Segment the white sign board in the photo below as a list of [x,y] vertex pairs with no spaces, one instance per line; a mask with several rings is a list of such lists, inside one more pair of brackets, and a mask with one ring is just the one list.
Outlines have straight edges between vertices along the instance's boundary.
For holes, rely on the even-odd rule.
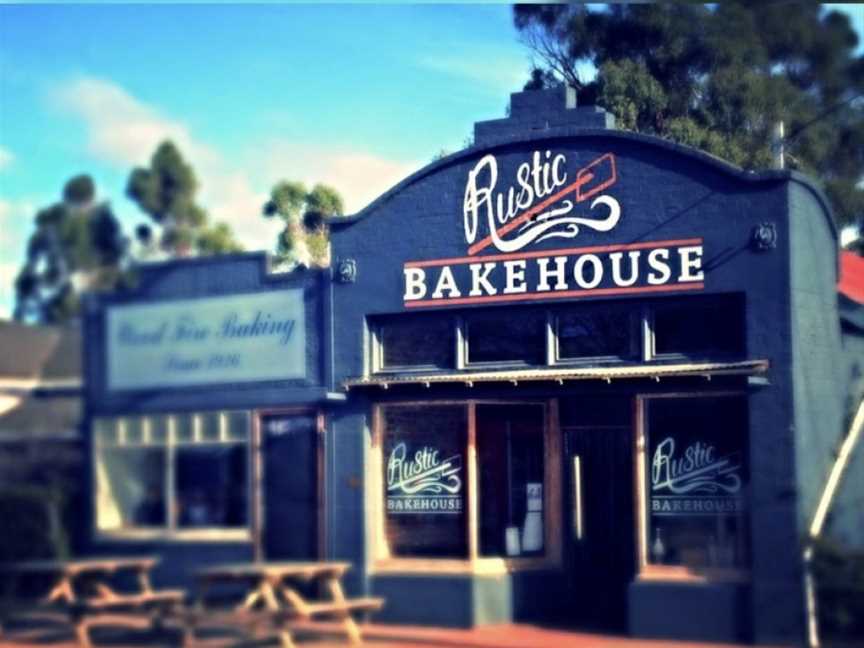
[[185,386],[302,378],[306,376],[304,303],[302,290],[287,290],[169,302],[116,306],[107,310],[107,384],[109,390],[127,390],[173,386]]

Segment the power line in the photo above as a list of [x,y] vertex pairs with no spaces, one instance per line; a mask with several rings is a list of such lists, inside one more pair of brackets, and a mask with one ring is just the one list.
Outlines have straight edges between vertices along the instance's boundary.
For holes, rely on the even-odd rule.
[[784,140],[785,143],[790,143],[796,138],[805,130],[816,123],[820,121],[836,110],[857,99],[864,97],[864,93],[859,93],[826,109],[815,117],[807,122],[797,129],[786,138]]

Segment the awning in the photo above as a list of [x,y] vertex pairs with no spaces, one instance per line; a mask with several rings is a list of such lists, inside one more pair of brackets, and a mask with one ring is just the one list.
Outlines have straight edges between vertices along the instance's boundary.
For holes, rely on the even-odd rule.
[[764,359],[733,362],[719,362],[647,364],[622,366],[584,367],[474,371],[466,371],[443,373],[378,375],[347,380],[343,384],[346,389],[375,386],[386,389],[391,386],[404,385],[460,384],[470,386],[481,383],[557,382],[562,385],[565,381],[580,380],[600,380],[608,382],[625,379],[660,379],[666,377],[701,376],[709,379],[713,376],[766,374],[770,365],[769,361]]

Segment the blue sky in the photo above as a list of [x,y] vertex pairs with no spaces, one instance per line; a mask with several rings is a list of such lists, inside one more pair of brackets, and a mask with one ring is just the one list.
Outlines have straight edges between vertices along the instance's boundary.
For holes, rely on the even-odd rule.
[[[250,250],[272,246],[277,226],[258,215],[270,187],[281,178],[330,183],[344,194],[350,212],[358,209],[407,174],[428,162],[439,151],[460,149],[476,120],[503,117],[510,93],[521,88],[531,63],[513,28],[510,5],[198,5],[0,5],[0,318],[9,315],[13,301],[12,282],[20,264],[36,210],[57,200],[65,180],[79,172],[93,175],[102,199],[108,199],[128,229],[146,219],[124,195],[126,179],[133,166],[145,164],[158,142],[170,136],[193,163],[201,184],[200,199],[215,220],[227,221]],[[864,8],[852,7],[859,33],[864,32]]]
[[158,142],[170,136],[193,163],[202,186],[200,198],[215,220],[227,220],[250,249],[272,246],[276,227],[258,215],[270,187],[282,177],[331,183],[341,191],[353,212],[443,149],[460,149],[475,120],[502,117],[511,91],[518,89],[527,77],[529,57],[517,41],[508,5],[437,6],[299,5],[218,6],[46,6],[0,5],[0,316],[8,315],[12,302],[11,282],[20,265],[35,210],[57,200],[65,180],[77,173],[92,173],[101,196],[108,200],[127,225],[146,220],[124,194],[125,182],[133,166],[145,164]]

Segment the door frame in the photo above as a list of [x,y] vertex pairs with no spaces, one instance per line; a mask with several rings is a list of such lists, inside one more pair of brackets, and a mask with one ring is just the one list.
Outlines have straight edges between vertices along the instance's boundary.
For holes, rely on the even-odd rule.
[[[563,532],[564,562],[565,575],[568,591],[580,577],[576,570],[580,560],[579,556],[585,549],[584,540],[577,539],[577,519],[581,515],[588,538],[592,535],[591,525],[584,520],[590,507],[585,481],[587,466],[590,462],[575,439],[581,435],[614,435],[624,433],[629,437],[628,441],[621,440],[621,448],[625,447],[629,457],[626,470],[635,471],[637,467],[635,443],[638,437],[635,415],[637,406],[637,392],[618,394],[627,404],[629,411],[626,421],[615,423],[564,424],[559,422],[559,430],[561,449],[562,497],[561,522]],[[625,598],[623,612],[625,626],[610,626],[587,624],[582,621],[567,620],[571,627],[600,632],[619,631],[626,630],[626,619],[629,604],[626,599],[626,588],[638,578],[639,571],[638,562],[634,559],[631,576],[620,584],[625,588]],[[633,508],[621,532],[631,538],[638,528],[638,487],[634,480],[628,494],[620,496],[633,502]],[[580,456],[581,484],[577,488],[575,480],[573,460],[574,456]],[[581,511],[577,510],[577,498],[581,500]],[[638,551],[638,544],[633,543],[633,551]],[[636,476],[634,471],[631,478],[635,480]],[[627,555],[631,555],[628,548]]]
[[253,556],[256,561],[265,560],[265,519],[266,497],[264,459],[265,446],[261,422],[263,417],[288,415],[309,416],[315,418],[315,464],[314,468],[316,485],[316,559],[325,558],[326,548],[326,517],[323,513],[326,499],[324,479],[326,416],[322,408],[311,406],[291,406],[287,407],[261,408],[253,410],[252,434],[253,478],[253,521],[252,526]]

